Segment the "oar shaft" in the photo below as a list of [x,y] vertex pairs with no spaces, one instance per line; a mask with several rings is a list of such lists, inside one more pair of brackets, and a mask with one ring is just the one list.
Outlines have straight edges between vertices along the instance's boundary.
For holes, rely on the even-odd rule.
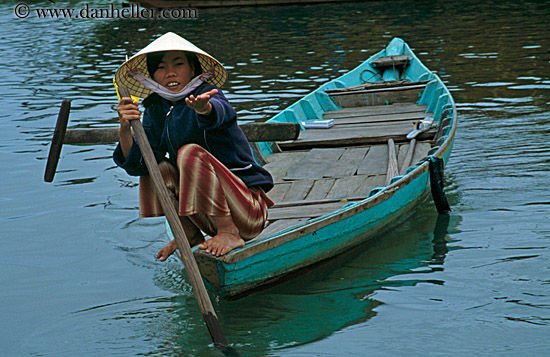
[[[156,193],[176,241],[197,300],[202,313],[213,341],[218,346],[223,347],[227,347],[227,343],[207,292],[195,259],[193,255],[181,223],[159,169],[157,162],[150,145],[147,136],[140,120],[132,120],[131,125],[135,137],[139,146],[150,176],[153,182]],[[119,91],[122,96],[128,96],[123,94],[119,86]]]

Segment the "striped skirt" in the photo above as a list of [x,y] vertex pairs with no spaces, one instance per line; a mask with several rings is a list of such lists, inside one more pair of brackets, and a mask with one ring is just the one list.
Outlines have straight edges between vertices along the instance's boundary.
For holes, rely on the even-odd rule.
[[[165,160],[158,165],[169,191],[174,193],[178,200],[178,210],[180,216],[188,216],[198,228],[207,234],[214,236],[217,231],[212,216],[231,216],[243,240],[250,240],[261,233],[267,221],[268,208],[274,204],[260,188],[248,188],[241,179],[234,174],[207,151],[197,144],[189,144],[182,147],[178,152],[177,163],[178,169]],[[149,176],[140,176],[140,217],[156,217],[164,215],[160,203],[156,197],[152,181]]]

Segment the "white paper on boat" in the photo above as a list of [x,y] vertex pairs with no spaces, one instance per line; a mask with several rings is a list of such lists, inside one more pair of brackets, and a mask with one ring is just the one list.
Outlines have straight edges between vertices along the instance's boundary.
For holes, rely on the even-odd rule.
[[332,119],[327,119],[323,120],[314,120],[302,121],[302,125],[307,129],[315,129],[313,128],[322,129],[326,129],[330,128],[335,125],[334,124],[334,120]]

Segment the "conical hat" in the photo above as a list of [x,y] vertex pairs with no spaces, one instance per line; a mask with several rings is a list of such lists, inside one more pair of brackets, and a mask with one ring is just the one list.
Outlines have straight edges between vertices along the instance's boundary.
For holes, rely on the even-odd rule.
[[153,92],[147,88],[130,75],[131,71],[139,70],[145,76],[150,76],[147,67],[147,54],[155,52],[172,51],[170,50],[193,52],[197,55],[203,73],[208,71],[215,65],[215,73],[213,77],[206,81],[220,88],[225,83],[227,76],[227,72],[221,63],[211,56],[180,36],[172,32],[168,32],[154,41],[129,59],[119,67],[115,75],[115,80],[117,85],[127,87],[132,95],[142,98],[146,97]]

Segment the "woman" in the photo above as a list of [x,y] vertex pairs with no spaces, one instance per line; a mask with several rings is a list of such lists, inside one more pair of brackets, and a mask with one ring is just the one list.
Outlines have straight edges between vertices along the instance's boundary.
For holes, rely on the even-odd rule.
[[[227,76],[224,68],[217,60],[176,34],[167,33],[125,62],[117,71],[115,78],[116,82],[129,88],[131,95],[138,97],[147,97],[144,101],[143,125],[167,186],[177,197],[180,218],[191,245],[199,244],[199,248],[217,257],[244,245],[245,241],[253,238],[261,232],[267,220],[267,208],[274,203],[264,194],[274,186],[271,175],[254,161],[248,141],[237,124],[236,113],[219,88]],[[144,217],[159,216],[163,214],[155,195],[137,143],[131,135],[130,120],[140,119],[141,113],[136,103],[130,98],[122,98],[117,108],[120,122],[119,134],[120,141],[113,155],[114,161],[131,175],[140,176],[140,215]],[[156,255],[163,262],[177,249],[176,241],[172,240]],[[213,237],[205,242],[201,230]]]

